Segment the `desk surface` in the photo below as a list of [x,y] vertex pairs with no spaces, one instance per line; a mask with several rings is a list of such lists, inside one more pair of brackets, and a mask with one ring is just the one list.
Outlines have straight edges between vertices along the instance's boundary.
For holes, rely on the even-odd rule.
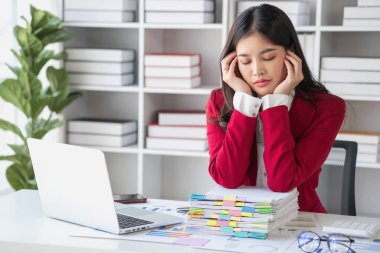
[[[135,241],[69,237],[70,232],[78,226],[73,224],[45,217],[42,211],[37,191],[23,190],[5,196],[0,198],[0,252],[27,252],[31,253],[36,252],[53,252],[57,253],[70,252],[78,252],[85,253],[94,252],[98,253],[105,252],[153,252],[158,253],[163,252],[167,253],[190,252],[217,252],[215,251],[195,249],[191,247],[171,244]],[[334,215],[328,214],[314,214],[318,225],[331,224],[334,220],[343,219],[369,222],[380,224],[380,219]]]

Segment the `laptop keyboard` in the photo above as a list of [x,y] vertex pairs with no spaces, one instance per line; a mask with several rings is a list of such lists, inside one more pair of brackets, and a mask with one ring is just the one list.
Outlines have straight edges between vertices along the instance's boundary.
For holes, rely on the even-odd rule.
[[118,214],[117,215],[120,229],[124,229],[143,225],[152,224],[153,222],[136,218],[129,216]]

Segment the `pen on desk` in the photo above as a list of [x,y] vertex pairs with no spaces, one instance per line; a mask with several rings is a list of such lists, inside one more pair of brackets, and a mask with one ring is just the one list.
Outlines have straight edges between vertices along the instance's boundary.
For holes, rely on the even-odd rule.
[[189,211],[190,207],[177,207],[176,210],[178,213],[187,213]]

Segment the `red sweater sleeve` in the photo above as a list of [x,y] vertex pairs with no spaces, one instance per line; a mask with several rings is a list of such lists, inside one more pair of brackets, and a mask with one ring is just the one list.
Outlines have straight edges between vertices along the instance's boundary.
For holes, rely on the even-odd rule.
[[[226,132],[218,123],[219,111],[221,105],[218,105],[217,91],[213,91],[206,106],[207,124],[207,133],[210,157],[209,172],[214,181],[220,185],[227,188],[236,188],[242,185],[246,177],[247,171],[252,161],[252,146],[255,142],[255,131],[258,118],[248,117],[242,114],[238,111],[234,110],[232,114]],[[250,182],[254,186],[256,182]]]
[[267,173],[268,186],[272,191],[286,192],[302,184],[318,171],[327,158],[337,134],[343,122],[345,113],[345,105],[344,101],[339,99],[336,103],[335,101],[328,110],[317,110],[312,122],[308,128],[296,142],[292,135],[289,120],[289,115],[287,107],[281,106],[270,108],[260,113],[263,125],[264,141],[264,162]]

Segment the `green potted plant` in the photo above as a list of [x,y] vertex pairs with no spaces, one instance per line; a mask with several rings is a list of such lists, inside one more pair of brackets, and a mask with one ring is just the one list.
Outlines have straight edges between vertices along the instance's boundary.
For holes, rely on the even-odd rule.
[[[37,189],[37,187],[27,144],[27,137],[42,139],[50,130],[63,126],[64,122],[56,116],[68,105],[82,94],[78,92],[70,92],[67,72],[62,68],[58,69],[51,66],[46,69],[46,76],[48,80],[48,84],[44,87],[38,77],[44,66],[51,60],[64,60],[67,55],[63,52],[58,53],[48,49],[47,46],[53,43],[58,43],[66,41],[70,39],[71,35],[64,30],[61,19],[46,11],[30,6],[31,19],[30,22],[24,17],[20,17],[26,22],[25,28],[18,25],[14,26],[14,35],[20,47],[19,50],[12,50],[12,52],[19,62],[19,66],[8,66],[11,71],[16,75],[15,79],[6,79],[0,85],[0,97],[5,101],[10,103],[26,116],[27,122],[23,129],[8,121],[0,119],[0,129],[12,132],[18,136],[21,141],[17,144],[8,144],[13,153],[9,155],[0,156],[0,160],[11,162],[6,171],[6,177],[13,189],[17,190],[24,189]],[[41,114],[45,110],[49,111],[49,116],[43,118]]]

